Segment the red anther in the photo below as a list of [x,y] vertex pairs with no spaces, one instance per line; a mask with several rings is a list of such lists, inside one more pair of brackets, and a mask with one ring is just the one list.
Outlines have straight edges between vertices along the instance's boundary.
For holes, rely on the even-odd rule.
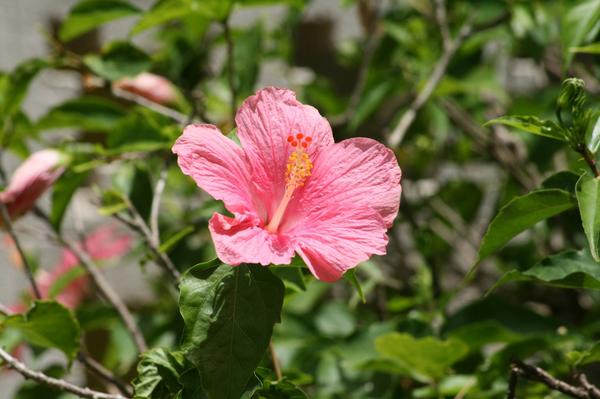
[[289,135],[287,139],[287,141],[291,143],[293,140],[294,142],[294,138],[293,135]]
[[297,139],[300,140],[305,136],[301,133],[298,133],[296,136]]
[[291,144],[291,146],[296,147],[298,144],[298,142],[296,141],[292,141]]
[[307,148],[308,144],[306,142],[302,142],[302,146],[303,148]]
[[312,137],[311,136],[307,136],[305,139],[306,142],[310,143],[312,141]]

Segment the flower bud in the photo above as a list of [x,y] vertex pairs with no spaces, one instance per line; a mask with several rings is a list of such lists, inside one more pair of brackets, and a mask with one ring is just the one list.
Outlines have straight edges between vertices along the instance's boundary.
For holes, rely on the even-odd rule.
[[10,218],[14,220],[21,216],[33,208],[36,202],[42,195],[58,178],[65,169],[61,166],[62,155],[58,151],[50,149],[46,149],[34,153],[27,158],[15,171],[8,185],[4,191],[0,192],[0,200],[7,208]]
[[171,82],[162,76],[150,73],[142,73],[133,78],[125,78],[117,81],[113,84],[114,88],[130,92],[136,94],[156,103],[164,105],[175,103],[177,99],[177,94]]

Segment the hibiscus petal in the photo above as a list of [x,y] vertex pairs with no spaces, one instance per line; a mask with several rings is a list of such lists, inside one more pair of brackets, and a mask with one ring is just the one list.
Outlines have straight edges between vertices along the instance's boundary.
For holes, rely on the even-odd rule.
[[308,179],[305,186],[297,190],[294,199],[288,208],[287,215],[282,224],[283,230],[291,230],[298,223],[310,218],[315,208],[328,207],[336,208],[342,204],[370,207],[377,211],[387,227],[391,226],[398,212],[401,193],[400,181],[401,177],[401,171],[393,152],[382,144],[369,138],[352,138],[335,144],[324,151],[315,159],[312,174]]
[[250,186],[250,180],[251,175],[246,157],[242,149],[231,140],[226,137],[213,125],[188,125],[171,150],[178,155],[178,163],[183,173],[192,177],[200,188],[204,190],[216,199],[222,200],[229,211],[242,213],[253,210]]
[[301,103],[296,98],[294,92],[284,89],[269,87],[259,91],[254,95],[245,100],[238,112],[236,118],[237,132],[241,143],[254,171],[254,177],[259,183],[260,189],[257,193],[266,207],[268,219],[272,216],[285,190],[285,173],[287,161],[292,149],[287,140],[289,135],[300,133],[312,137],[312,142],[308,149],[308,153],[314,157],[321,149],[334,143],[330,125],[319,113],[315,108]]
[[323,209],[316,214],[300,228],[295,230],[293,237],[296,251],[303,259],[315,277],[323,281],[330,282],[338,280],[345,271],[354,267],[374,254],[385,255],[388,240],[385,224],[377,212],[369,207],[344,206],[343,207]]
[[215,213],[209,222],[209,228],[219,259],[224,262],[231,265],[238,265],[242,263],[257,263],[262,265],[279,264],[289,264],[294,254],[293,250],[288,239],[282,236],[269,234],[263,227],[259,226],[260,220],[252,216],[243,215],[232,218]]

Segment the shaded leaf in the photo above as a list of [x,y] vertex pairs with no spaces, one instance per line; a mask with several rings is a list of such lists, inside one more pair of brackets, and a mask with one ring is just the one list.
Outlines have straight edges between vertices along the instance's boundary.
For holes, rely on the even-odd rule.
[[133,77],[147,70],[150,66],[151,61],[147,54],[130,43],[122,41],[116,41],[111,43],[103,50],[101,55],[91,54],[84,56],[83,61],[86,66],[93,72],[99,76],[111,81],[127,77]]
[[600,0],[588,0],[569,9],[562,19],[561,39],[563,43],[563,54],[565,67],[568,67],[573,57],[573,52],[569,51],[573,47],[577,47],[586,41],[590,33],[595,27],[600,17]]
[[282,282],[265,267],[254,265],[243,265],[235,267],[223,264],[215,268],[207,269],[201,265],[193,267],[183,277],[181,283],[180,310],[186,326],[182,347],[187,357],[200,371],[204,387],[212,399],[238,399],[245,389],[246,385],[267,349],[274,324],[279,321],[283,299],[284,289]]
[[122,106],[103,98],[90,96],[86,96],[67,101],[53,108],[37,122],[36,128],[41,129],[65,128],[74,127],[89,131],[108,132],[115,128],[117,123],[126,113]]
[[576,192],[583,228],[586,235],[592,256],[596,261],[600,261],[600,256],[598,244],[600,237],[600,179],[594,177],[588,174],[584,174],[578,181],[576,187]]
[[442,341],[433,337],[415,338],[409,334],[393,332],[377,338],[375,342],[376,349],[383,357],[392,361],[407,371],[415,378],[422,381],[427,381],[438,380],[447,374],[449,368],[455,363],[467,354],[469,349],[467,345],[461,341],[453,339]]
[[64,41],[68,41],[89,31],[110,21],[138,14],[140,10],[127,2],[122,0],[84,0],[76,4],[70,11],[59,32],[59,38]]
[[501,248],[519,233],[531,227],[540,221],[561,213],[576,206],[576,202],[573,196],[567,192],[559,189],[541,189],[513,199],[502,208],[490,224],[483,238],[479,251],[479,260],[482,260],[497,250]]
[[12,315],[5,319],[3,323],[8,327],[18,329],[23,335],[27,341],[34,345],[49,348],[55,348],[61,350],[71,361],[75,357],[79,350],[80,340],[80,329],[79,324],[72,312],[56,301],[35,301],[33,305],[26,314]]
[[540,119],[534,116],[519,116],[515,115],[513,116],[504,116],[493,119],[485,123],[484,127],[491,124],[501,124],[507,126],[513,127],[526,132],[554,139],[562,141],[566,141],[565,135],[560,127],[555,122]]
[[70,202],[75,192],[86,180],[89,175],[89,172],[77,173],[67,170],[55,183],[53,187],[52,196],[50,216],[50,221],[56,230],[60,230],[63,218]]
[[580,176],[570,171],[561,171],[549,176],[541,183],[542,188],[547,189],[559,189],[570,193],[575,196],[575,190],[577,182]]

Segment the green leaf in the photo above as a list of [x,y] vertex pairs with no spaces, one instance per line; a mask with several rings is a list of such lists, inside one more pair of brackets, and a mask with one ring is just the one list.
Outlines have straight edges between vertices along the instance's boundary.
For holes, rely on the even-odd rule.
[[591,363],[600,362],[600,343],[596,343],[591,349],[584,351],[573,351],[567,354],[567,357],[571,363],[574,367],[578,367],[586,365]]
[[598,21],[600,17],[600,0],[589,0],[570,8],[563,18],[561,28],[561,38],[563,45],[563,54],[565,67],[569,66],[573,57],[573,52],[569,49],[579,46],[587,40],[590,34],[594,32]]
[[360,298],[363,303],[366,303],[366,299],[361,285],[356,275],[356,273],[355,269],[349,269],[344,273],[343,277],[351,284],[358,294]]
[[488,294],[500,286],[513,281],[535,281],[546,285],[564,288],[589,289],[600,290],[600,265],[594,261],[587,250],[578,251],[570,250],[559,254],[548,257],[537,263],[530,268],[523,271],[512,270],[504,274],[500,280],[488,291]]
[[86,271],[83,267],[79,266],[75,266],[59,276],[53,281],[48,292],[48,297],[52,299],[56,298],[62,291],[74,281],[79,278],[86,275]]
[[598,244],[600,237],[600,179],[594,177],[588,174],[583,174],[577,183],[576,192],[583,228],[587,238],[592,256],[596,261],[600,261],[600,256]]
[[276,276],[282,280],[286,288],[289,288],[297,292],[302,292],[306,290],[306,284],[305,286],[304,276],[302,272],[302,268],[294,266],[280,266],[279,265],[271,267],[271,270]]
[[36,301],[26,314],[20,315],[12,315],[3,322],[8,327],[18,329],[23,335],[27,341],[34,345],[49,348],[56,348],[61,350],[71,361],[75,357],[79,350],[80,340],[80,330],[79,323],[70,310],[57,302],[53,301]]
[[596,123],[590,123],[587,130],[585,139],[586,145],[592,154],[596,154],[600,146],[600,116],[597,112],[591,114],[594,116],[589,119],[596,118]]
[[59,32],[59,38],[63,41],[68,41],[110,21],[138,14],[140,10],[127,2],[122,0],[84,0],[75,5],[70,11]]
[[504,116],[490,120],[483,125],[487,126],[491,124],[500,124],[516,128],[526,132],[550,138],[561,141],[566,141],[566,137],[563,131],[555,122],[547,120],[543,120],[533,116]]
[[56,230],[60,230],[63,218],[70,202],[75,192],[86,180],[90,172],[78,173],[68,170],[56,181],[53,187],[52,196],[50,216],[50,221]]
[[501,248],[518,234],[530,227],[543,220],[563,212],[576,206],[576,202],[573,196],[567,192],[559,189],[541,189],[513,199],[502,208],[490,224],[483,238],[479,251],[479,259],[480,261]]
[[207,269],[201,265],[192,267],[181,280],[180,309],[186,326],[182,347],[187,357],[200,371],[204,387],[212,399],[238,399],[244,391],[247,383],[268,347],[274,324],[279,321],[283,299],[284,289],[282,282],[265,267],[254,265],[243,265],[235,267],[223,264],[215,268]]
[[117,123],[126,113],[122,106],[103,98],[91,96],[87,96],[69,100],[53,108],[37,122],[36,129],[43,129],[66,128],[79,128],[88,131],[109,132],[114,129]]
[[575,190],[577,182],[580,176],[572,172],[568,171],[560,171],[544,179],[541,185],[543,189],[559,189],[570,193],[575,196]]
[[181,352],[172,352],[162,348],[155,348],[143,353],[137,366],[138,376],[133,380],[134,394],[134,399],[172,399],[181,398],[184,390],[188,391],[191,389],[195,392],[191,395],[183,396],[187,399],[205,399],[206,395],[202,392],[200,377],[197,370],[187,361]]
[[187,226],[177,232],[162,243],[159,248],[159,251],[165,253],[169,252],[172,248],[184,238],[195,231],[195,226]]
[[600,42],[596,42],[598,43],[593,43],[585,46],[579,47],[570,47],[569,51],[574,53],[595,54],[600,54]]
[[184,0],[159,0],[146,12],[143,15],[132,29],[130,34],[134,35],[153,27],[170,21],[184,17],[190,13],[190,7]]
[[148,55],[138,48],[128,42],[120,41],[116,41],[109,44],[103,51],[101,55],[94,54],[90,54],[83,57],[84,64],[93,72],[99,76],[111,81],[127,77],[133,77],[145,71],[150,67],[151,61]]
[[262,385],[259,389],[254,391],[251,397],[253,399],[308,399],[308,396],[297,386],[295,384],[284,377],[282,380],[278,381],[263,380]]
[[50,66],[48,61],[40,59],[32,59],[22,63],[9,75],[3,81],[0,85],[0,122],[5,117],[14,115],[19,109],[24,99],[30,84],[34,77],[42,70]]
[[240,98],[244,98],[253,93],[258,75],[262,57],[262,45],[263,29],[261,23],[257,24],[235,36],[234,56],[234,60],[236,67],[235,72],[237,93]]
[[426,382],[435,381],[446,375],[450,367],[468,353],[469,347],[461,341],[453,339],[442,341],[432,337],[427,337],[418,339],[408,334],[395,332],[378,337],[375,341],[375,345],[377,350],[384,358],[392,361],[402,368],[406,370],[416,379]]
[[357,326],[357,322],[355,316],[349,309],[348,304],[341,302],[328,302],[321,307],[315,318],[315,324],[321,335],[331,338],[342,338],[347,337],[354,333]]

